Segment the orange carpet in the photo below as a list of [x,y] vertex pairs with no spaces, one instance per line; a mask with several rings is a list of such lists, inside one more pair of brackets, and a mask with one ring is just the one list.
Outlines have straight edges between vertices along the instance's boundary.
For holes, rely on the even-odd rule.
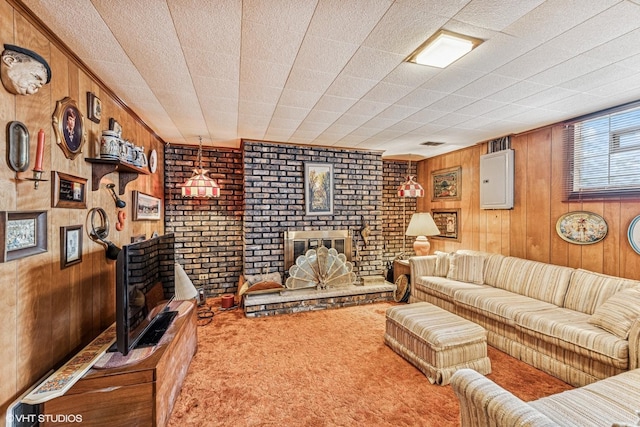
[[[459,425],[458,402],[450,387],[431,385],[424,375],[384,344],[385,312],[392,303],[384,303],[255,319],[247,319],[241,310],[219,311],[220,299],[208,300],[215,313],[212,323],[198,328],[198,351],[192,362],[180,395],[175,404],[169,426],[454,426]],[[566,390],[572,387],[497,350],[489,348],[493,372],[489,377],[525,401]]]

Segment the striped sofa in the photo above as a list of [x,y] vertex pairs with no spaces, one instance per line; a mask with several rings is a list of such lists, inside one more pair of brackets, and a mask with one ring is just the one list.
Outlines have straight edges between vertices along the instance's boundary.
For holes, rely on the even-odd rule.
[[460,417],[461,425],[467,427],[506,426],[549,427],[553,426],[574,427],[629,427],[638,425],[640,404],[640,369],[631,370],[596,382],[583,387],[563,392],[528,402],[523,401],[484,376],[473,370],[465,368],[457,371],[451,378],[451,386],[460,403]]
[[460,250],[454,253],[444,253],[410,258],[410,302],[425,301],[443,308],[484,327],[487,331],[487,343],[574,386],[581,386],[640,367],[640,282],[562,266],[477,251]]

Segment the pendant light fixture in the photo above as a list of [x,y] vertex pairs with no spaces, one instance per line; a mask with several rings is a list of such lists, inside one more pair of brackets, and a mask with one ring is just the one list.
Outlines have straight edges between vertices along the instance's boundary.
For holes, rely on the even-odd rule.
[[199,136],[198,163],[198,167],[193,170],[193,175],[185,183],[181,185],[182,198],[210,198],[219,197],[220,193],[220,188],[214,180],[205,175],[209,171],[202,169],[201,161],[202,155],[202,138]]
[[415,175],[410,175],[411,167],[411,160],[409,160],[408,169],[409,174],[407,177],[407,181],[402,184],[398,189],[397,193],[398,197],[424,197],[424,188],[420,184],[415,181]]

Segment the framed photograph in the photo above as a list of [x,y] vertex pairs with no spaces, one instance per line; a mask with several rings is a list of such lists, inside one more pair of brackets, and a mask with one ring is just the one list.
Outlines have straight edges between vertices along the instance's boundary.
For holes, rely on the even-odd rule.
[[122,135],[122,128],[120,124],[113,118],[110,118],[109,121],[109,130],[111,130],[117,132],[119,137],[123,136]]
[[83,145],[86,139],[86,134],[84,124],[84,119],[78,108],[76,101],[66,97],[60,101],[57,101],[55,109],[52,118],[52,123],[57,143],[63,151],[66,157],[72,161],[76,156],[81,153]]
[[461,178],[461,166],[456,166],[456,167],[434,171],[432,173],[432,189],[433,187],[432,201],[453,200],[461,200],[461,187],[462,183]]
[[438,238],[451,240],[459,242],[459,231],[460,209],[432,209],[431,211],[434,221],[440,232],[440,235],[432,236],[429,238]]
[[36,211],[12,212],[2,211],[0,214],[0,244],[2,249],[0,252],[0,262],[5,262],[29,256],[47,252],[47,211]]
[[54,185],[51,187],[52,191],[52,207],[63,208],[87,209],[86,198],[86,187],[87,179],[78,177],[55,171],[52,171],[52,181]]
[[133,191],[133,221],[144,220],[160,220],[162,207],[161,199],[137,191]]
[[96,123],[100,123],[101,117],[101,103],[100,99],[96,97],[94,93],[90,92],[87,92],[87,115],[88,119]]
[[556,223],[556,231],[560,238],[570,243],[582,245],[593,244],[599,242],[605,238],[608,232],[608,227],[606,222],[602,216],[591,212],[583,211],[576,211],[563,214]]
[[306,209],[306,215],[333,215],[333,193],[334,189],[333,176],[333,165],[328,163],[305,163],[304,172],[305,205]]
[[60,227],[60,240],[61,248],[60,252],[61,256],[61,270],[75,264],[82,262],[82,244],[83,232],[82,234],[83,226],[81,225],[75,225],[71,226],[66,226]]

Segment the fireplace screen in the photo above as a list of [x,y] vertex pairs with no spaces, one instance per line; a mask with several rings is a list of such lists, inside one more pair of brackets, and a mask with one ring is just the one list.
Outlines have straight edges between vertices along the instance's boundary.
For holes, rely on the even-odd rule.
[[303,255],[310,249],[316,249],[323,246],[329,249],[334,248],[339,253],[343,253],[346,257],[347,261],[351,261],[352,238],[350,230],[319,230],[315,231],[286,231],[284,234],[284,260],[286,273],[294,263],[298,256]]

